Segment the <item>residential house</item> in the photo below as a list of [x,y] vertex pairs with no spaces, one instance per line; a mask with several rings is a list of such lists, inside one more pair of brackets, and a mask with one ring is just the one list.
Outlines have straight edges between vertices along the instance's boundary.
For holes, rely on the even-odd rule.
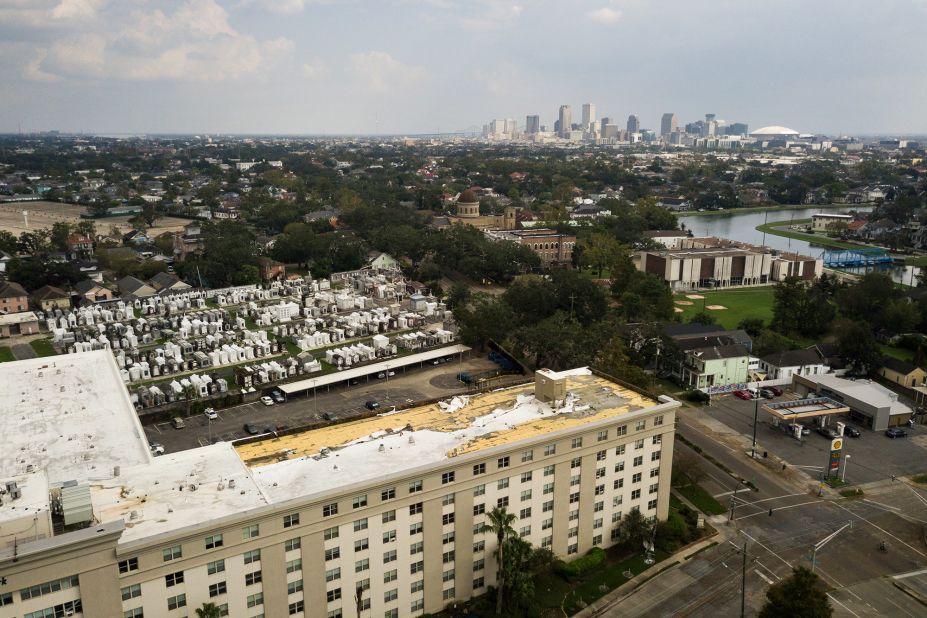
[[19,284],[14,282],[0,282],[0,314],[10,314],[29,310],[28,294],[24,288]]
[[148,284],[160,294],[187,290],[193,287],[181,280],[174,274],[165,272],[161,272],[150,278]]
[[258,257],[258,264],[262,281],[271,281],[285,276],[285,265],[266,256]]
[[790,379],[792,375],[800,375],[805,376],[826,373],[831,369],[816,350],[812,348],[789,350],[766,355],[759,359],[759,371],[765,373],[766,379]]
[[367,264],[370,268],[388,270],[399,270],[400,266],[399,262],[389,254],[376,251],[370,251],[367,256]]
[[1,250],[0,251],[0,273],[4,273],[7,272],[8,265],[13,259],[11,255]]
[[122,240],[123,244],[128,245],[146,243],[150,243],[153,239],[144,232],[140,230],[132,230],[122,236]]
[[35,306],[39,308],[43,311],[48,312],[58,309],[65,310],[71,307],[70,295],[62,289],[50,285],[46,285],[36,290],[32,294],[32,300]]
[[746,382],[748,378],[749,362],[749,352],[746,347],[741,344],[729,344],[694,348],[686,351],[681,374],[681,383],[691,389],[706,390],[710,392]]
[[86,279],[77,283],[74,288],[82,301],[94,303],[112,300],[115,297],[113,291],[108,288],[104,287],[98,282],[90,279]]
[[927,385],[927,372],[923,369],[909,362],[887,356],[882,358],[882,366],[878,371],[878,375],[892,383],[911,388]]
[[153,296],[157,294],[157,290],[151,285],[132,276],[126,276],[119,280],[117,284],[121,297],[128,297],[143,298]]
[[0,338],[6,338],[21,335],[37,334],[40,332],[39,321],[37,315],[31,311],[22,312],[0,315]]
[[73,259],[80,257],[91,257],[93,254],[94,246],[93,239],[87,235],[76,233],[71,233],[67,239],[68,253]]
[[199,255],[204,250],[205,240],[202,235],[202,230],[199,222],[194,221],[184,226],[183,232],[176,232],[174,235],[174,241],[173,248],[175,259],[182,261],[189,255]]

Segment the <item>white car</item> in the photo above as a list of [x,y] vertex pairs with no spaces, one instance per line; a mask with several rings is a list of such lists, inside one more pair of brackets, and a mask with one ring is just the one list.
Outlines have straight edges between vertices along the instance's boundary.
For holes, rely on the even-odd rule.
[[262,396],[260,399],[261,403],[262,403],[266,406],[272,406],[275,404],[274,403],[273,399],[269,396]]
[[153,442],[149,442],[149,445],[152,455],[156,456],[163,455],[165,451],[164,447],[159,443]]
[[214,409],[210,407],[205,409],[204,413],[208,420],[216,420],[218,417],[217,413]]

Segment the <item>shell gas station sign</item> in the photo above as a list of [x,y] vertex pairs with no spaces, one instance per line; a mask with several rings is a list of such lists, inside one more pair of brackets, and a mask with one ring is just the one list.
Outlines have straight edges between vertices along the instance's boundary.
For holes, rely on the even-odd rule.
[[843,443],[843,437],[839,437],[832,440],[828,465],[827,470],[827,476],[837,476],[840,466],[840,459]]

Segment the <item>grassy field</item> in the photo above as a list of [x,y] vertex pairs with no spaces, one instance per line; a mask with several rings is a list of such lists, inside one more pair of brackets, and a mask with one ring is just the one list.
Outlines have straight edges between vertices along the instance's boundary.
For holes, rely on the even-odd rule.
[[798,224],[810,223],[811,219],[802,219],[785,223],[781,222],[777,222],[762,224],[756,227],[757,230],[765,233],[794,239],[807,241],[818,245],[836,249],[849,249],[872,248],[872,246],[859,243],[854,243],[835,239],[820,235],[798,232],[786,229],[789,225]]
[[678,492],[700,510],[707,515],[714,515],[721,514],[726,512],[726,508],[720,504],[717,500],[697,484],[689,484],[675,487]]
[[912,361],[914,356],[914,352],[910,350],[886,345],[880,345],[881,350],[885,355],[899,360],[908,361]]
[[[695,293],[705,296],[704,306],[717,305],[728,307],[724,310],[706,310],[705,312],[715,317],[719,324],[724,327],[730,329],[736,328],[737,324],[745,318],[761,318],[767,325],[773,317],[773,286],[733,289]],[[684,311],[678,314],[684,321],[688,321],[693,315],[702,311],[703,299],[687,299],[684,294],[678,294],[674,296],[674,301],[688,301],[693,305],[674,305]]]
[[918,256],[909,256],[905,258],[905,264],[922,268],[927,267],[927,256],[923,255]]
[[55,356],[57,353],[53,347],[50,340],[46,339],[39,339],[30,341],[30,345],[39,357]]
[[3,345],[0,349],[0,362],[9,362],[15,360],[15,358],[10,348]]

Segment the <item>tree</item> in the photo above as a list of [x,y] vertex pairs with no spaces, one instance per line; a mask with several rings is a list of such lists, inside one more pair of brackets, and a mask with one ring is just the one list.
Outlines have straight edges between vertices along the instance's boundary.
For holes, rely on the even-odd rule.
[[651,380],[645,371],[640,367],[631,363],[625,341],[620,337],[614,335],[596,356],[594,363],[595,368],[610,376],[638,386],[648,386]]
[[203,603],[201,607],[194,610],[198,618],[221,618],[221,610],[215,603],[209,602],[207,603]]
[[870,327],[864,322],[845,320],[836,327],[838,352],[845,362],[849,373],[857,375],[869,375],[881,366],[882,354]]
[[631,547],[642,546],[643,542],[650,536],[652,529],[652,525],[648,519],[642,514],[638,508],[632,508],[622,519],[618,524],[619,536],[623,543]]
[[745,318],[737,325],[737,329],[744,330],[750,337],[754,338],[758,337],[764,326],[764,321],[760,318]]
[[461,338],[470,345],[478,347],[481,351],[485,350],[487,343],[491,340],[500,341],[504,340],[514,327],[515,323],[511,308],[508,304],[499,299],[480,299],[473,308],[463,308],[457,312],[457,317],[460,324]]
[[793,569],[793,573],[789,578],[773,584],[767,591],[766,595],[767,599],[759,614],[759,618],[778,618],[784,616],[792,618],[828,618],[834,614],[828,598],[821,586],[819,577],[808,569],[800,566]]
[[594,269],[601,277],[603,270],[608,269],[627,253],[627,249],[612,236],[604,233],[593,233],[589,238],[581,241],[580,265]]
[[699,311],[690,318],[689,322],[694,323],[706,325],[712,325],[717,323],[715,316],[705,311]]
[[513,537],[516,533],[512,525],[516,518],[514,514],[508,513],[505,508],[494,507],[487,515],[487,523],[483,525],[486,531],[494,533],[497,538],[496,558],[497,562],[497,587],[496,610],[497,615],[502,613],[503,592],[505,585],[505,576],[503,548],[508,537]]

